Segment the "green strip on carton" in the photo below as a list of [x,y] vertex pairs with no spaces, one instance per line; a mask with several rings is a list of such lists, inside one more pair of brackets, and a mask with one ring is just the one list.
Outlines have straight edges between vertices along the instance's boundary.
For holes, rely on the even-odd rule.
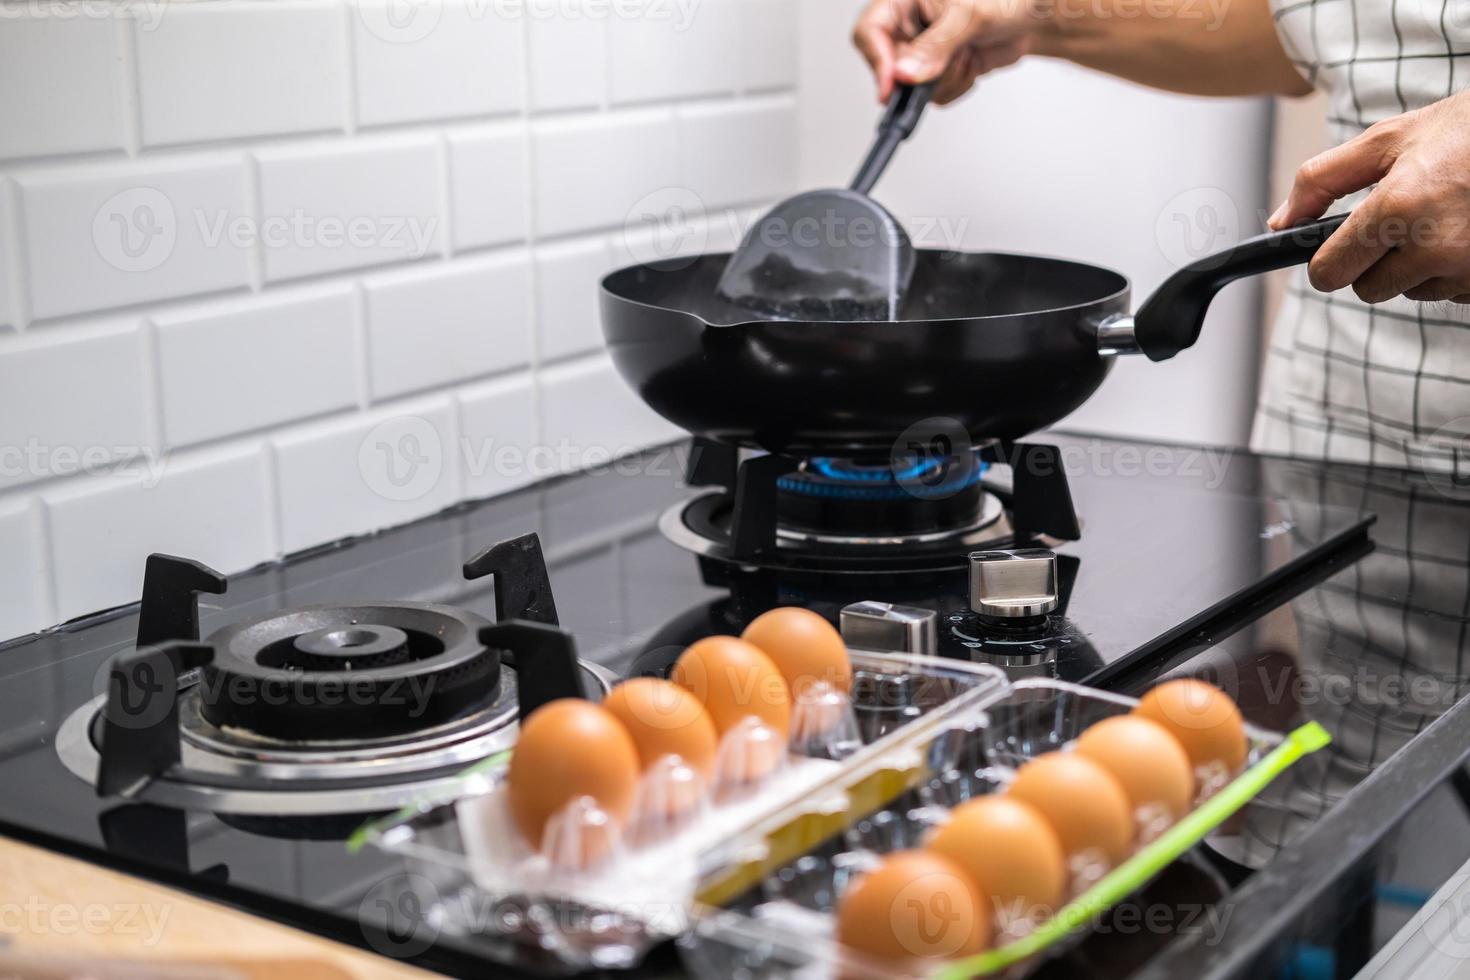
[[[398,824],[415,816],[422,811],[425,805],[424,801],[414,801],[385,816],[370,821],[357,828],[349,837],[345,843],[348,853],[357,853],[376,834],[387,828]],[[489,756],[465,769],[456,775],[456,779],[463,779],[495,768],[511,757],[512,749],[506,749]]]
[[949,964],[935,974],[933,980],[956,980],[995,973],[1039,953],[1104,912],[1141,887],[1254,798],[1281,773],[1304,756],[1329,745],[1332,736],[1319,724],[1313,721],[1291,732],[1274,750],[1144,848],[1128,859],[1027,936],[1008,944]]

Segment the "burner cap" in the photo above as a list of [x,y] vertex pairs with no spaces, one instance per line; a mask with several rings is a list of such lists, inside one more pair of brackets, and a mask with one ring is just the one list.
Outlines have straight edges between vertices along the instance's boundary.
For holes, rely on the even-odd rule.
[[287,645],[260,653],[273,661],[267,665],[305,670],[358,670],[406,662],[410,657],[408,634],[395,627],[370,624],[343,626],[330,626],[299,635]]
[[495,699],[499,685],[501,654],[480,644],[476,633],[489,622],[472,613],[446,606],[410,603],[379,603],[367,605],[316,606],[272,614],[221,629],[208,638],[216,651],[213,662],[204,668],[199,712],[214,726],[239,728],[277,739],[367,738],[406,733],[443,723]]

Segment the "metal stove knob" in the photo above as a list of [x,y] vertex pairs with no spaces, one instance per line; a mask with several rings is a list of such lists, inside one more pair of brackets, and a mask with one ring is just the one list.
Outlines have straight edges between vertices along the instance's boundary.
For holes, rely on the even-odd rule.
[[866,600],[845,606],[840,613],[840,632],[847,645],[867,650],[934,656],[938,654],[937,615],[934,610],[901,605],[875,600]]
[[969,597],[971,609],[980,616],[997,620],[1016,622],[1039,618],[1055,610],[1059,604],[1056,555],[1048,549],[1023,549],[974,552],[969,555]]

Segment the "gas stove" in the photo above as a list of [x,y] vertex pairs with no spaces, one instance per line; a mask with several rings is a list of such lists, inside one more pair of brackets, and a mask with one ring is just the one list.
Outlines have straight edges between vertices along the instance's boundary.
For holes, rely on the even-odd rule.
[[[1110,684],[1209,647],[1368,551],[1371,517],[1350,509],[1263,496],[1251,457],[1193,473],[1187,450],[1144,446],[1167,466],[1103,466],[1073,451],[1086,441],[1064,440],[1055,445],[997,445],[938,461],[747,458],[706,444],[680,445],[258,568],[228,579],[193,561],[160,555],[147,560],[141,602],[0,646],[0,832],[222,899],[296,925],[451,972],[476,973],[507,957],[532,973],[549,966],[461,936],[406,942],[392,920],[405,872],[385,854],[347,852],[342,839],[368,815],[451,789],[454,772],[512,742],[517,715],[573,690],[595,697],[619,676],[662,672],[690,641],[712,633],[734,633],[772,605],[807,605],[841,624],[852,644],[994,663],[1010,673]],[[1311,528],[1310,547],[1281,547],[1295,528]]]
[[429,602],[367,601],[322,604],[264,613],[221,627],[200,642],[197,605],[199,594],[225,594],[227,579],[198,562],[155,553],[146,565],[135,647],[108,661],[106,691],[72,711],[57,733],[57,753],[70,772],[96,786],[99,796],[213,812],[262,832],[276,825],[288,834],[351,829],[372,813],[453,791],[460,770],[514,744],[516,719],[562,693],[598,697],[611,686],[612,675],[596,665],[574,663],[570,640],[555,630],[527,629],[532,624],[556,625],[556,611],[538,538],[533,532],[489,547],[464,563],[467,581],[493,574],[498,625],[469,610]]

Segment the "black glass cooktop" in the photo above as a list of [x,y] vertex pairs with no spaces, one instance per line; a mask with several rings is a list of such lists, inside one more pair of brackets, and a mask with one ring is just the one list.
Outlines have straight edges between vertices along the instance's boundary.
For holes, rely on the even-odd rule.
[[[692,493],[682,485],[684,446],[675,446],[485,503],[456,509],[412,525],[307,553],[233,577],[224,596],[200,596],[201,633],[264,613],[317,603],[394,600],[446,603],[495,618],[490,581],[465,582],[460,565],[488,544],[535,530],[543,542],[562,626],[574,635],[582,656],[622,674],[638,670],[710,631],[737,631],[749,617],[778,602],[810,605],[832,615],[848,602],[873,599],[939,608],[942,654],[1003,663],[1014,672],[1122,685],[1207,649],[1304,591],[1341,574],[1369,550],[1369,517],[1351,503],[1269,487],[1261,460],[1250,456],[1068,437],[1059,440],[1084,528],[1082,539],[1057,547],[1073,579],[1065,611],[1065,643],[1022,648],[967,633],[964,573],[915,580],[837,577],[796,580],[710,568],[660,535],[659,515]],[[137,611],[126,608],[0,647],[0,831],[218,897],[276,918],[457,973],[474,969],[474,955],[445,942],[406,945],[380,928],[396,865],[371,852],[348,855],[340,839],[319,839],[309,827],[274,826],[270,836],[214,815],[102,800],[58,761],[54,741],[66,715],[102,691],[108,657],[132,647]],[[655,955],[650,969],[676,970],[668,951]]]

